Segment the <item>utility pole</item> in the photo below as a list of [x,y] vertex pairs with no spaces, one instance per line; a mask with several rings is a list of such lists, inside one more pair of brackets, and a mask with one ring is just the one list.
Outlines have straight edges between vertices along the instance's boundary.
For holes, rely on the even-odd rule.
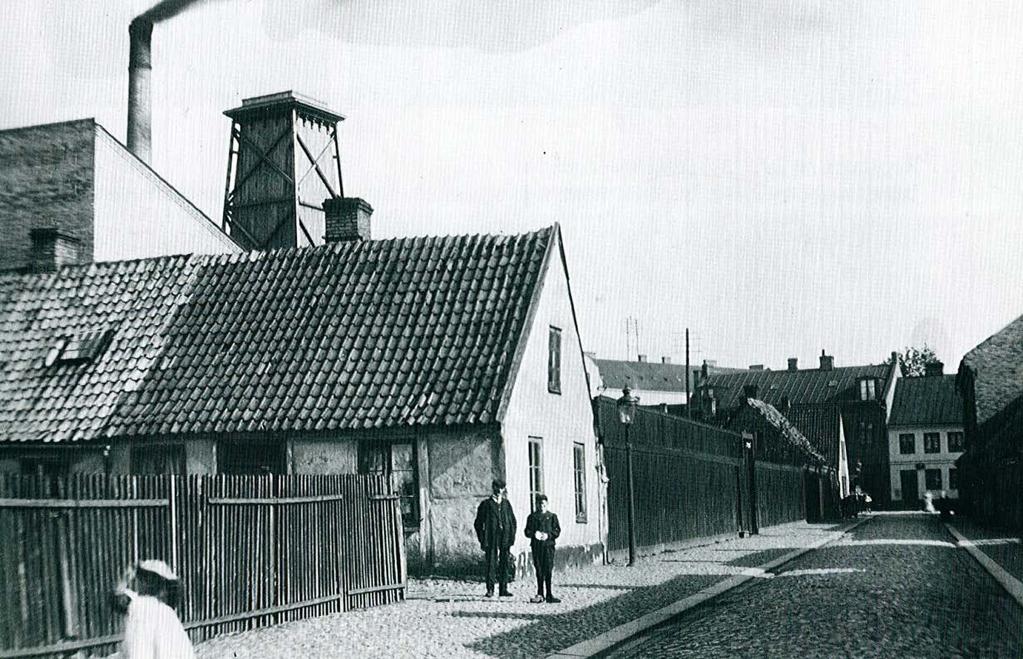
[[685,331],[685,376],[686,398],[686,410],[687,416],[690,420],[692,417],[691,402],[690,381],[692,374],[690,364],[689,335],[689,328],[687,327]]

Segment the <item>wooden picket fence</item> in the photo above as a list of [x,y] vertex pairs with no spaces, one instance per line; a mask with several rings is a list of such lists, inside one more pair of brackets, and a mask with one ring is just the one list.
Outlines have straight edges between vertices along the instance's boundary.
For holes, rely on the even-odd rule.
[[[805,519],[806,513],[804,470],[800,466],[756,461],[752,480],[749,472],[751,456],[744,452],[741,434],[656,411],[637,408],[629,434],[632,446],[636,545],[646,553],[690,540]],[[626,429],[619,421],[614,399],[603,397],[597,400],[598,425],[603,444],[608,478],[608,551],[619,552],[628,548],[628,508]]]
[[123,617],[111,607],[111,590],[125,567],[135,560],[154,558],[167,561],[183,581],[179,613],[194,642],[223,633],[403,600],[406,574],[401,513],[386,478],[360,475],[298,476],[109,476],[89,474],[55,479],[0,475],[0,657],[61,656],[76,652],[106,656],[115,650]]

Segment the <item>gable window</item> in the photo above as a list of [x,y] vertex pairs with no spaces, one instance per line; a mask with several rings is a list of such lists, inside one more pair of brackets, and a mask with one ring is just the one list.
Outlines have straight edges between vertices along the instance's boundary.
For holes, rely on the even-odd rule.
[[544,492],[543,485],[542,438],[530,437],[528,444],[529,493],[530,497],[530,506],[535,508],[536,502],[536,497]]
[[364,440],[359,442],[358,453],[359,474],[379,474],[389,479],[394,493],[398,496],[402,516],[403,524],[406,529],[417,528],[419,524],[419,497],[417,459],[414,443],[410,441],[402,441],[390,442],[378,440]]
[[131,473],[137,475],[163,474],[178,475],[185,475],[186,469],[185,448],[182,444],[170,445],[158,445],[132,444],[130,455]]
[[964,452],[964,432],[949,432],[947,436],[948,448],[948,452]]
[[551,326],[549,330],[548,373],[548,392],[561,394],[561,338],[562,333],[561,329]]
[[583,523],[587,522],[586,500],[585,473],[585,446],[581,443],[573,443],[573,459],[575,506],[576,523]]
[[864,378],[860,380],[860,401],[871,401],[876,400],[876,380],[872,378]]
[[906,455],[915,453],[915,435],[912,433],[904,433],[899,435],[899,444],[900,454]]
[[940,453],[940,433],[934,433],[924,433],[924,453]]
[[948,472],[948,482],[949,489],[958,490],[958,474],[956,468],[950,468]]
[[929,490],[942,490],[942,475],[940,469],[927,469],[925,472],[925,487]]

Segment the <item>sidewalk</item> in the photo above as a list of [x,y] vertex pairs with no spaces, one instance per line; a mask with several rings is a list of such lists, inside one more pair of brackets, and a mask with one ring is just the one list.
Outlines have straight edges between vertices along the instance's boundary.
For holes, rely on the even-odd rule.
[[945,523],[961,546],[968,550],[995,579],[1001,584],[1003,588],[1023,606],[1023,545],[1019,534],[1004,530],[980,526],[963,517],[953,517]]
[[484,599],[482,583],[451,580],[410,580],[405,603],[287,623],[274,627],[221,636],[196,647],[200,659],[260,657],[319,657],[323,656],[404,657],[533,657],[553,654],[669,606],[739,575],[762,575],[764,566],[796,550],[806,549],[840,537],[846,525],[795,523],[763,529],[760,535],[741,539],[737,537],[640,559],[635,566],[589,566],[555,573],[554,589],[562,604],[532,604],[527,601],[535,591],[535,582],[512,583],[513,598]]

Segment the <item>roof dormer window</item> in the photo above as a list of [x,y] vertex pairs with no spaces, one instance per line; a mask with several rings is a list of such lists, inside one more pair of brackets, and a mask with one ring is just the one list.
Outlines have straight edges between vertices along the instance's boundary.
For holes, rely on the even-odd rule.
[[877,381],[873,378],[860,378],[859,385],[860,401],[873,401],[877,399],[877,395],[876,391],[877,387]]
[[114,329],[105,329],[72,336],[61,337],[52,345],[45,358],[45,367],[68,364],[78,364],[92,361],[104,352],[113,338]]

